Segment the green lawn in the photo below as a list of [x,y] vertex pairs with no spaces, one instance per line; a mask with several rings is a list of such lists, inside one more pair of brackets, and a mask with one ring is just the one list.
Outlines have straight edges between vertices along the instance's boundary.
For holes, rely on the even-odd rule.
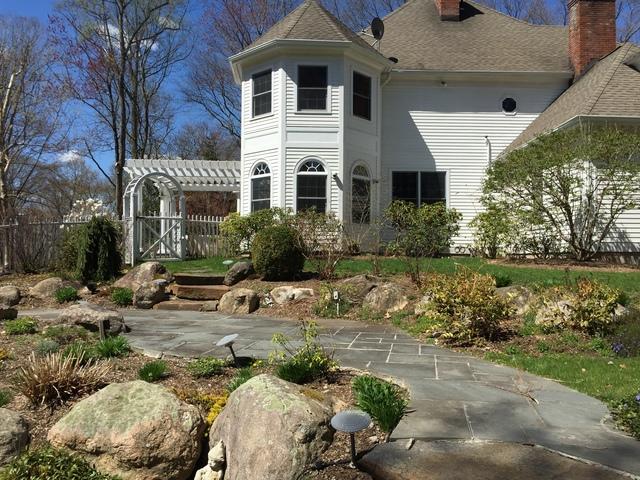
[[[474,270],[490,274],[508,275],[514,284],[528,285],[537,284],[550,286],[583,277],[587,277],[604,282],[613,287],[621,289],[631,294],[640,292],[640,270],[631,272],[618,272],[604,271],[600,269],[584,270],[559,268],[536,268],[490,264],[485,259],[464,257],[450,258],[426,259],[421,262],[423,270],[427,272],[454,273],[456,265],[463,265]],[[173,273],[191,271],[218,273],[223,273],[227,268],[221,263],[226,257],[216,257],[207,259],[175,262],[165,262],[166,267]],[[337,267],[337,276],[343,277],[372,272],[372,265],[371,260],[365,257],[355,257],[343,260]],[[406,264],[401,258],[380,258],[380,266],[382,275],[392,275],[406,272]]]
[[557,380],[566,386],[607,402],[618,400],[637,394],[640,390],[640,358],[617,358],[597,357],[574,354],[562,354],[558,353],[535,356],[523,353],[511,355],[504,353],[490,353],[485,355],[485,359],[524,370],[545,377]]

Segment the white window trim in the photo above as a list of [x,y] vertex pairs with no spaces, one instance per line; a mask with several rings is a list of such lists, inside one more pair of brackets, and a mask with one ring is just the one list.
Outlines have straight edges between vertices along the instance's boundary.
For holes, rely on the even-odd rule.
[[424,170],[407,168],[405,169],[394,169],[390,171],[390,186],[389,193],[390,203],[393,202],[393,173],[417,173],[417,184],[418,206],[421,206],[421,190],[420,173],[445,173],[445,204],[447,208],[450,208],[450,177],[451,169]]
[[[332,88],[330,80],[331,72],[331,68],[329,64],[320,62],[299,62],[295,64],[295,77],[294,82],[295,86],[294,91],[294,115],[332,115]],[[326,105],[326,109],[322,110],[298,110],[298,94],[299,86],[298,88],[299,68],[302,67],[327,67],[327,86]]]
[[[250,171],[249,184],[249,212],[253,212],[253,205],[254,201],[253,194],[253,180],[256,179],[266,178],[270,178],[270,183],[269,188],[270,190],[268,199],[269,201],[269,208],[271,208],[273,201],[272,202],[273,178],[271,168],[267,161],[259,160],[253,164]],[[269,170],[269,173],[254,175],[254,170],[261,164],[265,164]],[[263,201],[267,199],[262,199],[257,201]]]
[[[274,104],[273,100],[274,90],[274,73],[272,68],[266,68],[257,71],[251,74],[251,80],[250,103],[250,114],[251,120],[258,120],[273,116],[275,115],[273,106]],[[269,71],[271,75],[271,90],[269,90],[271,96],[271,100],[270,111],[266,113],[258,115],[254,115],[254,110],[253,101],[255,96],[254,93],[254,77],[263,73],[267,73],[265,72]],[[264,91],[262,95],[267,94]]]
[[321,174],[314,172],[300,172],[300,168],[308,161],[318,161],[325,169],[324,175],[326,175],[326,188],[325,192],[326,198],[325,214],[331,212],[331,183],[332,175],[327,163],[318,157],[314,156],[306,157],[300,160],[297,164],[294,171],[293,192],[293,210],[296,214],[298,210],[298,204],[297,179],[298,175],[315,175],[320,176]]

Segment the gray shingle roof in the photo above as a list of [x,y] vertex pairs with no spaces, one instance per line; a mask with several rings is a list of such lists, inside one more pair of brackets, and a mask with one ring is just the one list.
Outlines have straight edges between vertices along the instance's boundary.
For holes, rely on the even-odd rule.
[[315,0],[305,0],[304,2],[249,46],[250,48],[278,39],[307,40],[349,41],[376,52],[369,44],[353,32],[332,14],[323,7]]
[[413,70],[530,72],[537,71],[571,72],[568,50],[568,28],[559,26],[535,26],[500,13],[487,7],[468,0],[461,3],[461,21],[441,21],[434,0],[408,0],[406,4],[389,14],[385,19],[385,34],[380,46],[381,53],[387,57],[397,57],[399,61],[395,68]]
[[630,43],[626,43],[621,45],[609,55],[598,62],[552,103],[507,149],[507,152],[525,144],[541,134],[554,129],[571,119],[577,116],[637,117],[640,122],[640,72],[635,65],[636,60],[640,54],[640,46]]

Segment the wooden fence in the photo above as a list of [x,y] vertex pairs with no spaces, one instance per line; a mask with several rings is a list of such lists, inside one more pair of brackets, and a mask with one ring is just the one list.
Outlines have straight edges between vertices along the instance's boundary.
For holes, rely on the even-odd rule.
[[[29,272],[50,271],[55,269],[65,232],[74,227],[85,223],[90,219],[75,219],[71,221],[62,221],[58,220],[33,222],[21,221],[11,225],[0,225],[0,259],[4,271],[19,272]],[[227,251],[219,229],[223,217],[205,216],[188,216],[184,223],[184,232],[187,258],[205,258],[214,256],[225,255]],[[121,247],[124,254],[129,222],[121,220],[123,243]]]

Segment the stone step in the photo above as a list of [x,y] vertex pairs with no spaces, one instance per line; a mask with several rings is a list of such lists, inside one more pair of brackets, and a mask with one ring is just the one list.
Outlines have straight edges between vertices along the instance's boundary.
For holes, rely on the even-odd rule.
[[204,302],[200,301],[183,300],[173,299],[158,303],[152,308],[156,310],[177,311],[201,311]]
[[222,285],[171,285],[171,293],[180,299],[197,300],[203,301],[210,300],[220,300],[222,296],[230,290],[230,287]]
[[175,282],[179,285],[193,286],[222,285],[224,280],[224,275],[209,274],[203,273],[176,273],[174,276]]

